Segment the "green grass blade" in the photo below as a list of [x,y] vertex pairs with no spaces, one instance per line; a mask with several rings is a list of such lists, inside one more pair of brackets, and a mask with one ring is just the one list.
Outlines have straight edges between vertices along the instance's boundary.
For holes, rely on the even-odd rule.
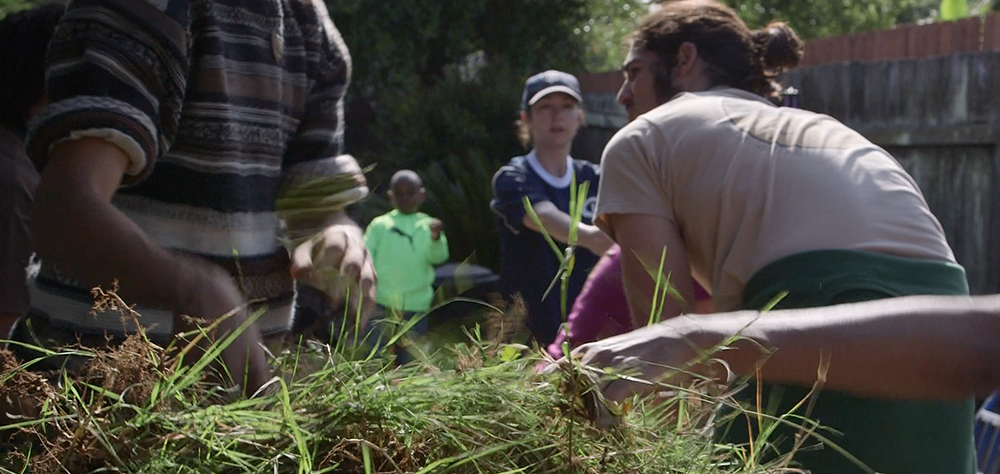
[[769,301],[760,311],[762,312],[766,312],[770,311],[778,305],[789,293],[787,290],[781,292]]
[[657,270],[653,276],[655,281],[653,298],[651,304],[651,308],[648,320],[647,325],[652,325],[656,323],[661,319],[663,306],[660,304],[661,298],[659,297],[660,293],[664,291],[663,286],[663,270],[665,262],[665,257],[667,249],[664,247],[661,252],[661,256]]
[[372,474],[373,472],[371,453],[370,447],[366,444],[362,444],[361,448],[362,450],[363,463],[365,474]]
[[534,210],[527,196],[523,196],[523,204],[527,213],[538,228],[550,247],[556,255],[557,259],[562,260],[564,254],[546,230],[543,224],[537,214]]

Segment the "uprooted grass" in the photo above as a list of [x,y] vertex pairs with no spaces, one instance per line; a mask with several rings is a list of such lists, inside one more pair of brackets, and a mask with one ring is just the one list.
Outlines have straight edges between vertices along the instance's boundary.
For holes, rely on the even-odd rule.
[[4,472],[63,473],[96,472],[262,472],[293,473],[318,472],[358,473],[655,472],[715,473],[732,472],[733,448],[714,445],[701,422],[713,407],[713,400],[679,395],[650,404],[640,401],[622,414],[621,422],[603,430],[595,427],[588,386],[573,367],[551,375],[538,375],[532,370],[544,357],[515,346],[481,340],[473,330],[472,343],[440,350],[416,363],[396,367],[381,357],[349,357],[350,351],[317,344],[292,345],[274,361],[279,372],[268,393],[257,398],[234,400],[230,394],[209,382],[209,370],[197,382],[177,389],[179,377],[189,376],[172,361],[175,352],[155,346],[136,334],[114,348],[92,349],[72,348],[73,353],[89,358],[84,372],[72,378],[64,373],[35,374],[9,352],[0,351],[0,401],[6,417],[1,432]]

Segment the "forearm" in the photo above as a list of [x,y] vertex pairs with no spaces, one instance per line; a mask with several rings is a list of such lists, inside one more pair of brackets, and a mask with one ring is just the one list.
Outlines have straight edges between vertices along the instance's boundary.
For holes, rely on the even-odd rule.
[[86,193],[69,196],[63,187],[46,185],[44,179],[36,196],[34,232],[37,251],[41,258],[88,286],[109,286],[113,280],[119,280],[121,296],[130,303],[174,310],[183,298],[184,282],[190,281],[194,269],[155,243],[124,215],[109,203]]
[[[568,244],[571,225],[571,217],[566,213],[561,211],[550,202],[538,203],[535,209],[536,213],[545,231],[555,240],[564,244]],[[595,226],[579,222],[577,226],[577,241],[579,245],[598,255],[602,254],[614,243]],[[526,227],[537,232],[541,232],[541,228],[537,224],[529,215],[525,215],[522,223]]]
[[[746,338],[732,345],[736,349],[717,352],[714,356],[726,362],[732,371],[742,375],[759,374],[764,380],[809,386],[816,382],[820,371],[825,371],[824,388],[875,396],[903,398],[956,398],[989,391],[1000,386],[1000,348],[995,342],[1000,335],[1000,297],[911,297],[814,309],[775,311],[761,315],[754,312],[743,312],[693,318],[681,324],[681,332],[703,348],[718,344],[739,333]],[[771,355],[760,365],[765,355],[765,348]]]
[[[88,186],[76,181],[73,164],[86,164],[85,160],[65,161],[46,170],[35,199],[35,236],[39,255],[85,285],[107,287],[114,280],[120,281],[119,294],[128,303],[166,309],[175,313],[172,330],[176,333],[188,332],[195,327],[196,322],[179,316],[186,315],[198,318],[217,318],[241,307],[244,298],[228,273],[222,268],[197,259],[175,256],[150,239],[143,231],[110,203],[111,177],[99,177],[108,181],[99,186]],[[269,375],[264,354],[259,349],[260,333],[254,328],[244,332],[223,351],[222,359],[237,383],[243,384],[246,394],[252,393],[266,381]],[[220,327],[222,333],[237,329],[246,315],[238,311],[236,317],[225,320]]]
[[546,233],[556,241],[564,244],[568,243],[571,221],[569,215],[560,211],[553,206],[551,210],[545,210],[540,212],[537,208],[536,213],[541,224],[541,228],[529,215],[526,215],[523,224],[528,228],[536,232],[541,232],[543,227]]

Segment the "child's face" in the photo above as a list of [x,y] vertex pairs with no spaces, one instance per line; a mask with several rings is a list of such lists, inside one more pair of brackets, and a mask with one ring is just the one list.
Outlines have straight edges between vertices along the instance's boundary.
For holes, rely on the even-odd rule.
[[396,209],[405,214],[417,212],[425,197],[425,190],[416,183],[401,181],[395,185],[389,194],[390,202]]

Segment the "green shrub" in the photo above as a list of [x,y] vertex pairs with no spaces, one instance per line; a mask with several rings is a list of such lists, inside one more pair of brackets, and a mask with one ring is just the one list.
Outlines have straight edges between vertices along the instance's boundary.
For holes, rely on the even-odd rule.
[[492,174],[511,157],[526,152],[517,139],[516,126],[523,82],[530,74],[550,68],[580,71],[585,59],[584,38],[571,32],[588,19],[588,1],[486,0],[416,2],[403,9],[393,2],[360,0],[330,4],[330,11],[351,50],[355,68],[348,100],[348,151],[365,164],[377,164],[368,177],[377,196],[351,211],[362,223],[389,208],[382,196],[390,175],[401,168],[413,169],[422,175],[430,196],[423,210],[445,221],[452,260],[467,260],[498,270],[499,247],[494,218],[488,207]]

